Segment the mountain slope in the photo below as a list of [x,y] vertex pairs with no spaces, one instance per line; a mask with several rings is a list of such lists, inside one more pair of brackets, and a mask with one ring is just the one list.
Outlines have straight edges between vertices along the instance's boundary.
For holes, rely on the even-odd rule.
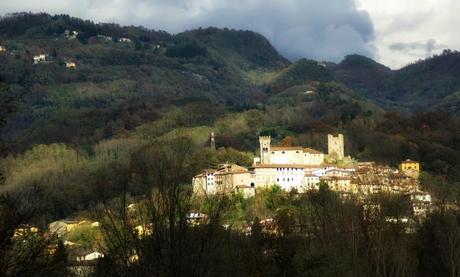
[[269,42],[266,38],[259,34],[251,31],[234,30],[226,29],[211,28],[201,28],[184,32],[177,35],[178,38],[186,38],[194,40],[210,49],[214,49],[216,53],[224,58],[228,63],[232,63],[239,68],[246,70],[256,69],[262,67],[273,69],[283,68],[289,64],[288,60],[280,55],[274,47]]
[[387,80],[384,86],[385,98],[395,102],[404,102],[412,106],[416,109],[423,108],[438,104],[451,94],[457,92],[460,88],[460,52],[445,51],[443,54],[427,59],[405,67],[397,71],[393,78]]
[[331,70],[333,71],[334,77],[336,80],[348,85],[353,89],[357,90],[363,93],[367,96],[375,94],[375,90],[381,86],[383,81],[393,75],[393,72],[388,68],[366,57],[358,55],[347,55],[339,64],[332,66]]
[[[340,64],[325,63],[304,59],[291,63],[279,54],[266,38],[254,32],[212,28],[192,30],[175,35],[138,27],[125,27],[114,24],[97,24],[64,15],[30,14],[25,12],[0,19],[0,44],[8,49],[0,54],[0,80],[10,85],[11,92],[19,98],[17,112],[4,132],[16,150],[21,151],[33,144],[63,142],[90,148],[99,141],[113,137],[123,137],[140,125],[160,121],[167,131],[179,127],[208,126],[226,114],[254,109],[266,111],[267,106],[278,106],[287,111],[296,108],[315,120],[326,118],[331,125],[335,121],[350,121],[359,116],[370,117],[384,112],[375,102],[386,108],[396,104],[397,108],[411,110],[428,107],[458,113],[459,69],[459,54],[453,51],[394,72],[368,58],[356,55],[347,56]],[[34,65],[33,56],[46,53],[46,61]],[[66,68],[66,62],[76,62],[76,68]]]
[[[6,130],[15,146],[24,147],[36,143],[67,142],[92,144],[104,138],[122,135],[140,124],[157,119],[172,109],[194,103],[211,104],[224,111],[241,110],[267,100],[261,88],[253,85],[247,78],[245,70],[272,70],[288,63],[263,37],[253,32],[210,29],[175,36],[138,27],[123,27],[113,24],[97,24],[66,16],[52,16],[45,14],[17,14],[0,20],[0,43],[8,50],[0,54],[0,79],[10,85],[12,92],[21,98],[19,109]],[[46,53],[46,61],[34,65],[33,56]],[[262,56],[253,57],[252,47],[264,48]],[[79,32],[75,39],[65,35],[66,31]],[[76,62],[76,68],[66,68],[65,62]],[[216,115],[210,113],[210,120]],[[200,124],[199,121],[187,124]]]
[[419,111],[429,109],[442,110],[451,112],[458,115],[459,106],[455,95],[460,89],[460,53],[454,51],[446,50],[440,55],[425,59],[397,70],[393,71],[367,58],[355,55],[346,57],[342,62],[333,67],[335,79],[339,81],[368,97],[378,102],[385,107],[389,107],[409,111]]
[[268,90],[272,93],[278,93],[293,86],[300,85],[304,85],[311,81],[316,81],[323,82],[332,81],[333,77],[330,71],[323,65],[313,60],[302,59],[288,66],[272,76],[267,82]]

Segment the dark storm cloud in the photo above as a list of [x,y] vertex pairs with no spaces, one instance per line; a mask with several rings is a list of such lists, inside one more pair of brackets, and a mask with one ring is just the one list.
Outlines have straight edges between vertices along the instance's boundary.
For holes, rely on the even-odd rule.
[[122,24],[142,25],[154,29],[162,29],[174,33],[193,28],[212,26],[254,30],[266,36],[281,53],[291,59],[295,59],[303,57],[325,60],[339,61],[345,54],[356,53],[374,57],[375,51],[372,44],[374,37],[373,25],[367,12],[358,10],[356,6],[355,0],[284,0],[249,0],[245,1],[217,0],[116,0],[112,1],[106,0],[93,1],[89,0],[69,0],[65,1],[49,0],[37,1],[33,0],[19,1],[8,1],[0,6],[0,13],[19,11],[42,11],[52,13],[67,13],[74,16],[81,17],[99,22],[111,21]]

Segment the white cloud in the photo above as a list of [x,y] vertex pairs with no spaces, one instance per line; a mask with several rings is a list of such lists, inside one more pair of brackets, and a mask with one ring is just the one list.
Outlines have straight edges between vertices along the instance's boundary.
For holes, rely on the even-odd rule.
[[377,49],[377,60],[393,68],[399,68],[418,59],[422,59],[440,52],[445,48],[457,49],[460,48],[460,42],[456,30],[456,26],[460,26],[460,18],[457,14],[460,9],[460,2],[455,0],[387,0],[383,1],[379,0],[358,0],[358,7],[368,11],[374,24],[376,38],[374,42]]

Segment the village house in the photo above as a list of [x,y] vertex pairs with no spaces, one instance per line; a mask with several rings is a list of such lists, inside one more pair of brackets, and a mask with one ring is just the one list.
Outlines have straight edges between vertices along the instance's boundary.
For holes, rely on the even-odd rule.
[[44,62],[46,62],[47,56],[46,54],[39,54],[41,55],[37,55],[33,57],[34,64],[38,64]]
[[98,34],[100,35],[97,35],[97,38],[101,40],[109,42],[114,40],[113,39],[111,36],[102,35]]
[[187,223],[190,224],[192,226],[197,226],[201,224],[207,217],[207,215],[203,213],[199,212],[190,212],[186,214]]
[[152,224],[141,224],[143,225],[138,225],[134,227],[134,231],[135,231],[138,237],[138,238],[142,238],[146,236],[151,236],[153,233],[153,228]]
[[30,226],[25,224],[24,225],[20,225],[19,227],[15,229],[13,236],[13,238],[17,238],[26,236],[30,235],[34,235],[39,233],[39,228],[34,226]]
[[65,30],[64,34],[66,38],[67,37],[70,40],[76,39],[78,35],[78,32],[73,30],[72,31],[70,30]]
[[130,43],[133,41],[131,39],[124,37],[120,38],[117,40],[120,42],[126,43]]
[[314,190],[319,190],[320,178],[321,177],[310,173],[306,173],[304,177],[303,190],[307,191]]
[[[309,148],[297,146],[290,147],[282,146],[272,146],[270,136],[259,136],[259,157],[255,157],[253,166],[247,169],[241,166],[228,164],[222,166],[217,169],[207,169],[193,178],[193,189],[195,194],[211,194],[240,192],[246,197],[253,196],[259,188],[267,188],[274,185],[280,186],[283,190],[288,191],[294,190],[301,193],[313,190],[319,190],[320,184],[325,184],[332,190],[344,197],[354,197],[363,201],[368,197],[375,194],[385,193],[411,196],[411,200],[413,204],[414,215],[418,216],[426,213],[431,203],[431,196],[420,190],[420,184],[414,172],[419,172],[420,168],[418,162],[407,160],[401,163],[400,170],[386,166],[377,165],[373,162],[355,162],[351,159],[345,160],[344,143],[344,136],[340,133],[338,136],[328,135],[328,157],[319,151]],[[331,162],[331,158],[337,162]]]
[[401,162],[400,165],[400,171],[404,174],[411,177],[416,178],[418,178],[420,170],[420,166],[419,162],[408,159],[406,160]]
[[65,64],[66,68],[73,69],[77,68],[76,67],[76,63],[74,62],[66,61]]
[[95,222],[91,223],[85,220],[79,221],[59,220],[57,221],[51,222],[48,226],[48,231],[52,234],[54,234],[58,236],[58,237],[62,237],[63,236],[77,227],[86,224],[91,225],[91,227],[96,228],[100,226],[99,222]]
[[77,222],[75,221],[63,221],[59,220],[61,221],[56,221],[52,222],[48,225],[48,229],[51,234],[55,234],[59,237],[61,237],[63,236],[75,226],[76,226]]
[[431,195],[425,192],[421,191],[419,191],[411,193],[410,197],[411,197],[412,208],[414,216],[425,218],[429,211],[430,213],[432,201]]
[[194,192],[198,194],[210,194],[227,193],[234,192],[237,187],[245,186],[251,184],[251,175],[249,171],[244,167],[233,164],[224,164],[216,170],[205,170],[200,174],[194,177],[192,183]]
[[104,257],[104,254],[101,253],[97,251],[93,251],[93,252],[86,254],[87,255],[76,257],[77,261],[90,261],[102,258]]

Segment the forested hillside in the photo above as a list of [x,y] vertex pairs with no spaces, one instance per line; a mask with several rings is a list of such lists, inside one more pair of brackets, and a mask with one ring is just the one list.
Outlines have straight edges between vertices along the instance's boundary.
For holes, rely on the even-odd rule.
[[383,107],[395,110],[400,110],[410,112],[419,112],[429,110],[442,111],[458,116],[459,112],[460,66],[460,52],[449,50],[444,50],[442,54],[434,56],[425,60],[421,60],[397,70],[392,71],[384,66],[377,63],[367,58],[355,55],[346,57],[341,63],[333,67],[335,77],[352,88],[362,93],[368,97],[380,103]]
[[[188,137],[198,152],[196,170],[227,161],[237,161],[242,164],[250,164],[252,154],[258,148],[258,134],[270,134],[276,144],[288,136],[293,143],[325,150],[325,134],[332,132],[345,132],[347,153],[361,160],[370,160],[397,165],[400,160],[408,158],[420,160],[423,168],[435,177],[441,176],[442,183],[453,184],[460,181],[460,124],[457,118],[456,67],[457,53],[452,52],[394,71],[367,58],[355,55],[347,56],[340,64],[326,63],[304,59],[291,63],[279,54],[264,37],[254,32],[212,28],[192,30],[173,35],[140,27],[124,27],[113,24],[97,24],[65,15],[31,14],[8,15],[0,20],[0,44],[7,50],[0,53],[0,74],[3,94],[12,97],[14,110],[1,134],[10,154],[3,162],[2,171],[5,175],[5,189],[25,188],[38,184],[53,192],[52,197],[63,206],[50,211],[51,218],[65,216],[88,204],[117,194],[139,156],[133,154],[159,140]],[[436,111],[403,115],[385,112],[392,100],[407,111],[428,105]],[[218,147],[225,147],[217,154],[206,153],[210,131],[216,132]],[[35,64],[32,57],[45,53],[46,59]],[[96,193],[102,186],[115,192],[102,194]],[[75,62],[75,68],[66,68],[66,62]],[[451,114],[436,112],[438,107]]]
[[[213,103],[206,109],[240,110],[264,101],[265,97],[261,90],[253,85],[245,75],[248,70],[271,70],[287,63],[269,44],[265,39],[255,33],[219,30],[196,31],[196,35],[207,42],[208,46],[186,33],[173,36],[165,33],[130,27],[121,27],[111,24],[94,24],[66,16],[57,16],[24,14],[5,18],[1,22],[0,30],[7,30],[0,34],[1,42],[8,50],[0,56],[2,66],[0,72],[3,82],[9,83],[11,92],[21,98],[19,111],[10,122],[8,133],[16,145],[26,146],[34,143],[71,142],[81,144],[90,144],[132,129],[140,124],[158,119],[162,114],[176,106],[184,106],[190,103]],[[220,46],[219,41],[228,33],[242,40],[237,51],[229,49],[227,42]],[[254,40],[259,55],[256,64],[245,58],[256,48],[243,42]],[[41,54],[48,54],[46,62],[34,64],[32,57]],[[65,30],[78,31],[77,39],[70,39],[64,35]],[[64,67],[66,61],[76,62],[76,69]],[[206,114],[205,123],[214,120],[212,111]],[[247,70],[232,61],[247,62]],[[129,38],[130,42],[119,42],[120,37]],[[196,113],[205,112],[198,108]]]

